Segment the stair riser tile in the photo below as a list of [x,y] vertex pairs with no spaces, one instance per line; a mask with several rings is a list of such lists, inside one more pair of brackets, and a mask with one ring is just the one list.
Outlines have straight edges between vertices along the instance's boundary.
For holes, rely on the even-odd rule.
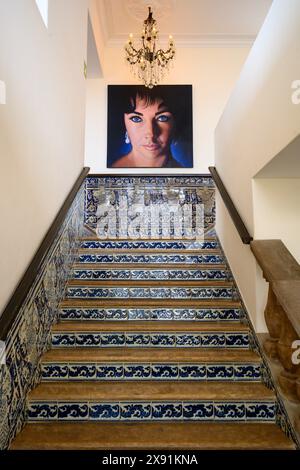
[[112,308],[108,309],[94,308],[80,308],[72,307],[70,308],[62,308],[60,312],[60,320],[93,320],[91,321],[100,320],[100,321],[113,320],[119,321],[126,320],[180,320],[211,321],[240,321],[243,314],[242,309],[169,309],[165,308],[143,309],[130,309]]
[[102,421],[153,421],[157,420],[164,421],[184,420],[217,421],[231,421],[274,422],[276,414],[276,403],[272,401],[265,402],[253,401],[234,401],[230,402],[210,401],[191,401],[190,400],[173,402],[167,401],[147,401],[115,402],[111,403],[105,402],[51,402],[33,401],[29,403],[28,412],[28,422],[53,420],[66,421],[85,421],[89,420]]
[[218,249],[219,245],[217,241],[148,241],[128,241],[130,240],[122,241],[93,241],[85,240],[80,243],[80,249],[94,249],[101,250],[110,249],[119,250],[117,249],[126,250],[146,249],[169,250],[187,250]]
[[166,363],[162,364],[140,363],[136,364],[132,363],[103,364],[91,363],[86,364],[75,363],[71,364],[65,363],[53,363],[51,364],[42,364],[42,381],[55,381],[59,380],[66,381],[74,381],[78,380],[91,381],[98,381],[142,380],[201,380],[218,381],[223,380],[246,381],[261,381],[261,375],[260,364],[245,364],[241,365],[233,364],[182,364]]
[[137,287],[133,288],[111,287],[107,288],[99,287],[67,287],[66,297],[69,299],[116,299],[120,298],[125,299],[202,299],[225,299],[234,300],[236,297],[236,293],[233,287],[209,287],[183,288],[179,287],[171,288],[149,288]]
[[75,269],[72,273],[72,278],[78,280],[130,280],[134,281],[139,280],[206,280],[222,280],[226,281],[233,280],[229,272],[225,270],[149,270],[109,270]]
[[80,254],[75,262],[79,263],[83,263],[126,264],[202,264],[224,264],[225,262],[224,258],[220,255],[214,255],[210,254],[204,255],[178,254],[120,254],[116,255],[108,254]]
[[52,346],[55,347],[184,347],[235,348],[249,348],[249,333],[180,333],[142,333],[136,332],[131,334],[118,332],[110,333],[71,333],[52,333]]

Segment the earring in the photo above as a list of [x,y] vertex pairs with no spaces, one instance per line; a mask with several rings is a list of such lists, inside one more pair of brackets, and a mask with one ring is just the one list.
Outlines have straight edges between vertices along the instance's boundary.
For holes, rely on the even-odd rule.
[[125,133],[125,142],[126,144],[130,144],[130,141],[127,131]]

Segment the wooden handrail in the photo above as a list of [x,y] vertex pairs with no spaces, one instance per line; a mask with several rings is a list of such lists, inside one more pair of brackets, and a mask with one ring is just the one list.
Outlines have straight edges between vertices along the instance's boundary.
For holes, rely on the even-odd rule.
[[234,224],[238,232],[241,239],[244,244],[249,244],[253,239],[249,233],[244,223],[235,206],[216,169],[216,168],[211,166],[209,169],[210,172],[217,188],[231,217]]
[[0,318],[0,340],[5,341],[8,333],[36,277],[42,265],[44,259],[56,237],[67,213],[78,191],[89,172],[89,167],[84,167],[64,202],[56,217],[45,236],[32,260],[6,306]]

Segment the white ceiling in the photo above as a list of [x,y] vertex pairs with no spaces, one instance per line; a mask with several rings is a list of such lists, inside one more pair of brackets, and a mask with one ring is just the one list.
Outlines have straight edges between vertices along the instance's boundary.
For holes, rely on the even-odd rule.
[[105,42],[107,46],[118,46],[126,41],[130,32],[139,36],[142,28],[142,21],[147,18],[148,11],[147,6],[151,5],[154,12],[153,16],[157,21],[160,36],[163,40],[171,33],[174,37],[176,45],[183,46],[214,45],[247,45],[253,42],[264,20],[273,0],[97,0],[98,12]]

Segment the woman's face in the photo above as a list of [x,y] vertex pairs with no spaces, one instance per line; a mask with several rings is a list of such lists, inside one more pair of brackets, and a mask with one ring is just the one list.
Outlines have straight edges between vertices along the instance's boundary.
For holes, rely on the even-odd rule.
[[169,153],[169,147],[175,125],[173,116],[161,99],[157,99],[153,104],[148,104],[137,96],[136,101],[136,107],[133,112],[124,114],[124,119],[126,128],[132,147],[133,152],[137,157],[139,156],[152,159]]

